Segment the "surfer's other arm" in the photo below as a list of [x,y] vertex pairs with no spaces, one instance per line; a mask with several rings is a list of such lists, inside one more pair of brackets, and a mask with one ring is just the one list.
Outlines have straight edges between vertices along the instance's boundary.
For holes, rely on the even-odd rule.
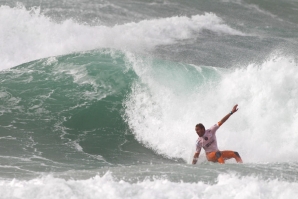
[[229,118],[233,113],[237,112],[238,108],[237,109],[238,104],[236,104],[232,109],[232,111],[219,121],[218,124],[220,127],[228,118],[229,120]]
[[196,152],[194,155],[193,159],[192,164],[196,164],[199,156],[199,152]]

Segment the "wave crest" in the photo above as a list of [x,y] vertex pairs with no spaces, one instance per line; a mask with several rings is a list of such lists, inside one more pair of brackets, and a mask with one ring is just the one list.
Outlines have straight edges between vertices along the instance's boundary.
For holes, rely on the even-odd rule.
[[190,17],[180,16],[158,19],[146,20],[119,25],[115,25],[111,27],[105,26],[92,26],[78,23],[71,19],[66,20],[59,23],[40,13],[40,9],[36,8],[29,10],[21,6],[13,8],[6,6],[0,6],[0,23],[3,27],[0,31],[0,41],[3,45],[0,46],[1,56],[0,54],[1,69],[5,69],[30,61],[46,57],[59,55],[101,48],[113,48],[123,50],[128,50],[133,52],[146,51],[154,48],[155,46],[172,44],[177,41],[194,37],[203,30],[206,29],[218,33],[244,35],[239,31],[235,30],[225,24],[221,18],[212,13],[206,13],[203,15],[197,15]]

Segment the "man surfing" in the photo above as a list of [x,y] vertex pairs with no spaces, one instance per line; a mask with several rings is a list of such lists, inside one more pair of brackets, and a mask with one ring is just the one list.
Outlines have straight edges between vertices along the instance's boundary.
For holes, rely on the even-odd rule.
[[204,125],[200,123],[196,125],[195,130],[199,137],[196,142],[196,151],[193,158],[192,164],[196,164],[197,161],[202,147],[204,148],[206,155],[208,161],[217,162],[224,164],[227,159],[235,158],[235,159],[238,163],[242,163],[242,160],[238,152],[232,151],[219,151],[218,147],[217,146],[216,134],[215,134],[217,130],[233,113],[237,112],[238,108],[237,109],[237,104],[233,107],[232,111],[223,118],[216,124],[214,125],[210,128],[206,130],[205,129]]

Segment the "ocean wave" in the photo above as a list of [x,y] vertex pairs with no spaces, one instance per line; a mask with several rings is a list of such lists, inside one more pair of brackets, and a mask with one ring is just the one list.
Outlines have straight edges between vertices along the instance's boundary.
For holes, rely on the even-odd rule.
[[[202,122],[207,128],[217,122],[228,113],[233,105],[238,103],[240,109],[217,132],[219,150],[237,150],[245,162],[293,162],[297,144],[298,105],[296,99],[298,94],[297,85],[298,74],[296,62],[289,57],[272,57],[260,65],[252,64],[245,68],[223,69],[179,63],[139,56],[134,53],[106,50],[78,53],[30,62],[1,73],[2,81],[0,96],[4,103],[0,106],[1,110],[3,138],[9,135],[17,139],[5,139],[7,147],[14,145],[27,155],[55,153],[55,148],[42,146],[51,140],[60,146],[61,155],[72,152],[74,162],[81,156],[91,158],[97,161],[96,157],[102,157],[103,161],[123,164],[139,160],[146,163],[153,161],[166,161],[161,155],[170,159],[179,158],[187,162],[193,153],[197,136],[194,130],[195,124]],[[19,157],[19,153],[7,155]],[[200,160],[206,160],[202,156]]]
[[195,15],[191,17],[181,16],[148,20],[144,20],[139,22],[133,22],[120,25],[115,25],[111,27],[105,26],[92,26],[85,24],[81,24],[71,19],[60,22],[55,22],[50,18],[40,13],[40,9],[36,8],[29,10],[21,6],[12,8],[7,6],[0,6],[0,23],[2,27],[0,31],[0,40],[2,44],[0,48],[1,53],[0,57],[1,67],[2,70],[30,61],[42,58],[101,48],[112,48],[124,50],[129,50],[133,52],[146,51],[151,49],[159,45],[166,45],[175,43],[176,41],[194,37],[203,30],[209,30],[219,34],[245,35],[243,33],[228,26],[224,22],[221,18],[212,13],[206,13],[202,15]]
[[197,136],[194,130],[195,124],[202,122],[208,128],[217,122],[229,112],[234,104],[239,104],[239,111],[232,116],[217,132],[219,150],[234,150],[239,152],[245,162],[266,162],[295,161],[297,141],[298,105],[296,98],[298,94],[297,86],[298,74],[297,65],[293,59],[288,57],[277,57],[273,56],[260,65],[255,64],[239,69],[226,69],[178,64],[152,63],[137,61],[132,57],[134,69],[141,80],[134,84],[132,91],[126,102],[126,112],[127,122],[138,140],[159,153],[169,157],[183,158],[186,162],[194,151]]
[[146,180],[135,183],[131,183],[121,180],[120,181],[114,180],[112,174],[108,172],[103,176],[96,176],[92,178],[84,180],[68,180],[47,176],[26,181],[24,180],[0,180],[0,197],[4,199],[7,198],[45,198],[43,199],[52,198],[109,198],[113,199],[122,198],[180,198],[190,198],[194,199],[199,198],[237,198],[241,199],[252,198],[293,198],[298,197],[298,183],[292,182],[281,181],[277,179],[266,180],[262,180],[257,177],[241,177],[231,174],[220,174],[217,179],[217,183],[211,184],[198,181],[194,183],[177,182],[172,182],[166,179]]

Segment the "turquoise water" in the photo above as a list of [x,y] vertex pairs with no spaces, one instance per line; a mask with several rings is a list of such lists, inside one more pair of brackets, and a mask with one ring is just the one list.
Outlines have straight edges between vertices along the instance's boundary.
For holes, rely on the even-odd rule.
[[[0,44],[0,83],[0,198],[293,198],[297,197],[298,120],[297,15],[298,6],[296,1],[271,2],[267,1],[111,1],[58,2],[54,1],[24,1],[18,4],[13,1],[0,1]],[[227,114],[236,102],[240,109],[217,132],[219,150],[238,150],[245,164],[237,164],[231,159],[224,165],[207,162],[203,152],[197,165],[190,165],[197,137],[193,126],[201,122],[207,127],[211,126]]]

